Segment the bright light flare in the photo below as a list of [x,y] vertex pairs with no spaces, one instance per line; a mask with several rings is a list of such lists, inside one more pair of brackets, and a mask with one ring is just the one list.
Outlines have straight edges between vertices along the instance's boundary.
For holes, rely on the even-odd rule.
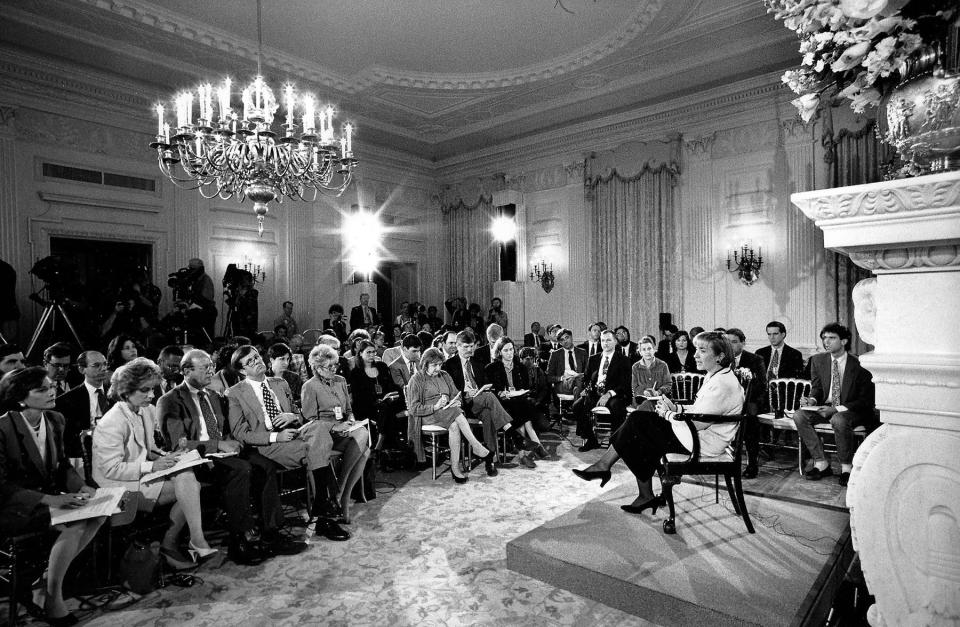
[[512,218],[501,216],[496,218],[492,221],[490,231],[494,239],[499,242],[505,243],[514,240],[517,234],[517,226],[515,222]]

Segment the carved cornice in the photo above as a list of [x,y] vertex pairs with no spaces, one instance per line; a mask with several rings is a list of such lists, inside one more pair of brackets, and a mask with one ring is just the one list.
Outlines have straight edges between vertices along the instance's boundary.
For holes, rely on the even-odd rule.
[[880,183],[853,186],[832,190],[822,190],[793,194],[791,199],[808,217],[817,221],[824,221],[862,216],[880,216],[910,212],[960,208],[960,177],[950,173]]
[[155,203],[144,203],[125,200],[112,200],[104,198],[95,198],[66,194],[61,194],[41,191],[37,193],[44,202],[60,204],[75,205],[136,211],[158,214],[163,211],[163,205],[159,200]]
[[[439,90],[466,90],[473,91],[526,84],[557,77],[593,64],[616,52],[642,34],[660,11],[665,0],[645,0],[639,6],[632,19],[623,24],[620,28],[582,49],[539,64],[495,72],[469,74],[438,74],[404,71],[399,69],[379,66],[368,68],[351,78],[342,77],[314,63],[268,48],[264,49],[264,63],[317,82],[352,94],[377,84]],[[187,40],[192,44],[198,42],[242,58],[255,59],[257,47],[255,42],[240,39],[233,33],[189,19],[179,14],[140,0],[80,0],[87,4]]]
[[949,269],[960,266],[960,245],[956,244],[938,246],[922,246],[907,248],[880,248],[864,250],[860,249],[848,251],[850,258],[857,266],[876,272],[916,271],[918,269]]
[[684,147],[687,153],[691,156],[699,158],[705,158],[710,156],[714,142],[716,141],[717,133],[713,132],[708,135],[704,135],[684,141]]

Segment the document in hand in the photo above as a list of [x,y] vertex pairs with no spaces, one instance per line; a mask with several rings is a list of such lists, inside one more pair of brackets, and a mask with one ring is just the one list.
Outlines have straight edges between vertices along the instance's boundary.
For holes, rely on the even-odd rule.
[[117,511],[117,507],[126,490],[122,487],[105,487],[97,489],[95,494],[81,507],[73,509],[65,508],[51,508],[50,512],[51,518],[51,525],[57,525],[102,516],[110,516]]
[[505,399],[513,398],[526,395],[530,392],[526,389],[517,390],[507,391],[504,396]]
[[350,433],[360,428],[366,427],[369,423],[369,419],[365,419],[355,423],[351,426],[344,430],[344,433]]
[[153,481],[174,474],[191,467],[206,463],[213,463],[201,457],[197,450],[191,450],[182,454],[175,465],[169,468],[149,473],[141,477],[141,481],[145,483]]
[[470,393],[469,394],[470,398],[473,398],[485,391],[492,389],[492,384],[489,383]]
[[461,392],[458,392],[441,410],[449,408],[461,400],[462,394]]

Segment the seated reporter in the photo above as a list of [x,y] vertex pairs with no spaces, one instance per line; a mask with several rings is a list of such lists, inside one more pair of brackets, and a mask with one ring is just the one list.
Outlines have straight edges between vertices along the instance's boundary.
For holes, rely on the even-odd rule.
[[[302,410],[305,420],[317,422],[319,433],[326,435],[321,441],[327,445],[324,450],[328,463],[330,451],[337,450],[343,453],[339,485],[330,494],[331,498],[335,495],[340,507],[340,520],[345,524],[350,524],[350,494],[361,477],[371,449],[367,428],[354,428],[356,421],[353,412],[346,380],[336,373],[340,359],[334,349],[324,345],[318,345],[311,350],[308,361],[315,374],[304,385],[302,391]],[[331,489],[337,484],[327,484]]]
[[370,341],[365,340],[358,343],[358,363],[350,372],[348,380],[350,388],[353,412],[360,419],[369,419],[371,423],[371,433],[375,442],[377,433],[388,433],[391,429],[391,423],[396,420],[395,415],[403,409],[403,402],[400,398],[400,394],[389,368],[384,362],[380,361],[376,346]]
[[522,363],[526,369],[530,392],[529,397],[539,411],[545,416],[549,411],[551,387],[546,375],[539,365],[539,359],[537,349],[530,347],[520,348],[519,355]]
[[[179,459],[179,452],[165,453],[156,446],[154,440],[155,408],[150,403],[160,379],[160,368],[147,358],[136,358],[119,367],[113,374],[109,393],[117,402],[101,419],[93,433],[93,477],[99,486],[122,486],[137,496],[135,508],[139,511],[151,511],[155,505],[174,503],[169,515],[170,525],[161,543],[161,552],[174,569],[191,567],[195,560],[213,558],[219,551],[210,547],[205,538],[201,520],[200,487],[192,467],[151,482],[142,482],[143,475],[173,467]],[[189,558],[182,553],[179,546],[179,537],[185,525],[189,528]]]
[[[13,370],[0,380],[0,411],[5,412],[0,418],[0,535],[9,536],[50,528],[51,508],[81,508],[94,490],[86,485],[65,455],[63,441],[65,424],[63,416],[53,410],[57,390],[42,366]],[[52,530],[59,532],[52,546],[48,562],[44,605],[45,619],[51,625],[73,625],[78,619],[67,610],[63,599],[62,586],[68,567],[94,536],[106,517],[97,517],[56,526]],[[30,578],[26,588],[10,593],[29,595]]]
[[267,349],[266,353],[269,366],[267,375],[284,379],[290,388],[294,405],[298,405],[303,382],[299,374],[289,369],[294,354],[286,343],[278,342],[273,344]]
[[[414,445],[418,461],[425,461],[421,435],[422,425],[432,425],[444,428],[448,431],[451,456],[454,460],[461,446],[461,437],[467,440],[475,454],[489,464],[493,463],[494,452],[485,447],[474,435],[464,415],[459,401],[450,402],[459,394],[457,388],[450,374],[441,368],[444,361],[443,351],[436,348],[430,348],[423,353],[417,371],[408,382],[405,393],[409,415],[408,422],[408,438]],[[464,483],[468,478],[460,472],[459,464],[451,462],[451,471],[456,483]]]
[[[289,542],[281,537],[278,530],[283,521],[274,464],[253,449],[242,451],[242,443],[233,437],[227,417],[226,401],[218,394],[208,388],[214,373],[211,357],[205,351],[194,349],[187,352],[180,361],[180,368],[185,381],[161,397],[156,406],[161,427],[169,448],[192,450],[202,449],[204,453],[241,453],[237,456],[213,459],[212,466],[201,465],[195,468],[195,473],[200,480],[214,485],[226,515],[226,526],[230,534],[228,556],[238,564],[256,564],[267,554],[294,554],[306,549],[306,544]],[[261,541],[264,552],[254,543],[254,521],[251,509],[251,489],[252,485],[261,509],[262,526]]]
[[577,450],[584,452],[600,447],[595,428],[596,424],[592,411],[595,407],[608,407],[611,431],[617,430],[624,422],[631,393],[631,365],[629,359],[616,350],[616,340],[612,331],[605,330],[600,332],[600,341],[601,351],[589,357],[583,379],[585,387],[571,409],[577,422],[577,434],[584,439],[584,444]]
[[301,426],[299,417],[294,413],[290,389],[282,378],[266,377],[266,366],[257,350],[248,344],[235,350],[231,358],[232,367],[245,378],[227,390],[229,423],[235,437],[247,447],[255,450],[278,468],[290,470],[304,468],[312,473],[317,492],[310,515],[317,518],[315,532],[335,541],[345,541],[351,536],[335,522],[340,513],[338,505],[329,497],[336,492],[336,480],[329,466],[329,455],[332,445],[328,431],[318,422]]
[[655,340],[649,336],[643,336],[638,346],[639,359],[632,367],[632,392],[635,400],[639,405],[639,411],[652,411],[655,407],[654,402],[643,397],[662,396],[668,396],[672,387],[672,378],[667,364],[655,356],[656,346]]
[[666,503],[662,496],[653,494],[651,478],[666,453],[690,453],[694,450],[693,437],[699,438],[701,456],[718,456],[726,450],[736,435],[737,423],[708,423],[693,421],[693,430],[687,422],[673,420],[677,412],[722,415],[736,415],[741,413],[744,401],[744,391],[730,367],[733,359],[733,347],[723,334],[714,331],[698,334],[695,339],[697,368],[706,371],[706,377],[692,405],[680,408],[667,398],[661,398],[656,404],[656,413],[639,411],[632,413],[622,427],[611,436],[611,446],[597,462],[582,470],[573,469],[574,474],[585,480],[601,479],[601,486],[610,479],[612,467],[621,457],[637,479],[639,494],[632,503],[620,507],[631,513],[640,513],[649,508],[654,512]]
[[[531,421],[541,414],[529,396],[531,386],[526,368],[516,354],[516,347],[511,338],[503,335],[493,346],[493,362],[487,365],[485,369],[486,379],[491,383],[503,406],[512,419],[510,433],[514,434],[522,450],[515,461],[530,468],[535,467],[535,463],[526,453],[534,453],[542,459],[547,457],[548,453],[541,443]],[[510,396],[516,390],[527,390],[528,394],[520,396]]]
[[695,352],[690,345],[690,337],[686,331],[681,330],[674,334],[670,341],[673,350],[665,356],[664,360],[668,367],[671,374],[678,373],[694,373],[698,372],[695,360]]

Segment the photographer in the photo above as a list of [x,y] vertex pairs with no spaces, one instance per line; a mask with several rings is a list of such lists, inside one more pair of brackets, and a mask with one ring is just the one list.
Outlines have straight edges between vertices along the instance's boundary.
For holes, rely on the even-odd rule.
[[116,300],[113,309],[101,325],[101,339],[105,340],[123,334],[129,335],[139,338],[149,325],[137,309],[135,301],[131,298],[121,297]]
[[217,313],[216,304],[214,298],[214,286],[211,277],[205,273],[203,260],[197,258],[191,258],[187,267],[169,275],[168,285],[173,289],[174,301],[181,301],[186,307],[178,305],[179,315],[186,317],[186,330],[201,329],[206,333],[207,342],[214,336]]
[[229,326],[226,330],[227,335],[236,336],[240,335],[252,338],[257,334],[257,330],[259,314],[258,307],[258,292],[254,287],[255,282],[253,276],[249,271],[238,269],[235,264],[230,264],[224,276],[223,283],[225,301],[229,310],[228,316]]

